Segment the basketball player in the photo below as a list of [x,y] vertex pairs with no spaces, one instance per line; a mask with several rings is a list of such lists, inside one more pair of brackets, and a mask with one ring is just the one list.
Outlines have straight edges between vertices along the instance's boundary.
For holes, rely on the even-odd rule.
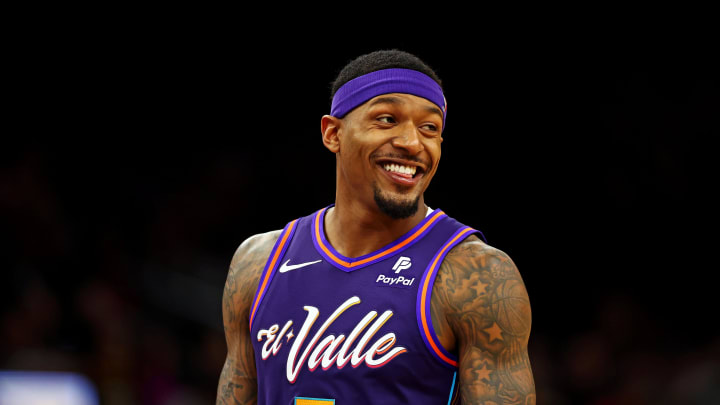
[[446,103],[438,76],[415,56],[399,51],[380,51],[364,55],[346,65],[334,83],[331,113],[320,120],[324,146],[336,155],[336,199],[334,204],[288,223],[284,229],[254,236],[242,243],[232,259],[223,297],[223,311],[228,353],[218,386],[217,404],[321,405],[332,404],[535,404],[535,389],[527,352],[531,315],[526,289],[513,261],[503,252],[484,243],[482,233],[451,218],[440,209],[427,207],[423,195],[439,165],[446,115]]

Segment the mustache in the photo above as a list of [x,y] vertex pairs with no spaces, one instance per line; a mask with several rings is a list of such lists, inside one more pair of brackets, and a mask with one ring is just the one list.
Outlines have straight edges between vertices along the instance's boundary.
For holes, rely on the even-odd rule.
[[395,159],[399,159],[416,162],[422,164],[426,167],[430,167],[430,162],[411,155],[395,153],[382,153],[376,152],[370,155],[370,159],[376,160],[386,158]]

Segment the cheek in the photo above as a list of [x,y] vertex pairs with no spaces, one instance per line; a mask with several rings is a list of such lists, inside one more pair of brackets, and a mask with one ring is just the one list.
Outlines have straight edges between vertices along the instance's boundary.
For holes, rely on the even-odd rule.
[[369,164],[368,153],[368,149],[360,143],[350,141],[343,144],[338,154],[339,163],[342,169],[347,175],[349,180],[356,180],[365,177]]
[[433,172],[437,169],[441,158],[441,153],[440,144],[441,140],[438,140],[438,142],[425,147],[432,160]]

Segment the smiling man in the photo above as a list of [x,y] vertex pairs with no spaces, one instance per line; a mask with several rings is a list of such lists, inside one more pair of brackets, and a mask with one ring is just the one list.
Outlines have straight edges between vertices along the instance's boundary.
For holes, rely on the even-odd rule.
[[241,244],[232,259],[223,297],[223,313],[228,353],[218,386],[217,404],[376,404],[535,404],[535,389],[527,352],[531,320],[529,298],[515,264],[505,253],[484,243],[480,232],[455,220],[441,210],[428,207],[423,196],[439,166],[447,108],[439,78],[425,63],[409,53],[394,50],[373,52],[353,60],[341,72],[333,85],[331,113],[320,120],[324,146],[336,156],[336,199],[334,204],[288,223],[284,229],[253,236]]

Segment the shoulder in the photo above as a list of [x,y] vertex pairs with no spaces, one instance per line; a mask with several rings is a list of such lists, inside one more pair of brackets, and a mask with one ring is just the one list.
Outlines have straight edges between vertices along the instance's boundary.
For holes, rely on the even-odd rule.
[[454,318],[456,322],[469,315],[479,315],[490,318],[498,317],[502,312],[509,311],[519,316],[512,319],[512,325],[504,325],[518,333],[520,329],[530,328],[530,304],[528,294],[518,268],[508,254],[499,249],[485,243],[475,236],[471,235],[451,250],[446,256],[439,270],[432,293],[437,293],[443,297],[442,309],[450,322]]
[[277,240],[282,232],[282,230],[275,230],[268,232],[254,235],[246,239],[239,245],[234,254],[231,263],[231,270],[239,271],[249,266],[255,265],[260,262],[264,264]]
[[253,235],[242,242],[236,250],[231,260],[224,290],[224,300],[226,304],[226,309],[233,310],[243,309],[250,305],[266,262],[275,243],[283,230],[276,230],[269,232]]
[[502,279],[519,278],[520,274],[515,264],[508,254],[501,250],[485,243],[475,235],[471,235],[462,242],[449,251],[442,264],[446,272],[450,268],[462,274],[468,275],[475,273],[488,272],[487,276],[500,280]]

